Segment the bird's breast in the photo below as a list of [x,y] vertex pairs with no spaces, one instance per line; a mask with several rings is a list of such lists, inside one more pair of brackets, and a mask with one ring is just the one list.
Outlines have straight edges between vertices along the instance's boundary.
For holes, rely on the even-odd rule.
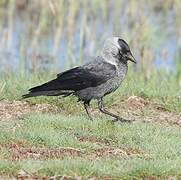
[[116,68],[117,72],[117,76],[121,82],[122,82],[122,81],[125,77],[127,73],[128,68],[127,64],[123,63],[119,64]]
[[127,66],[123,66],[119,67],[119,65],[117,68],[115,77],[108,80],[107,83],[104,84],[105,94],[108,94],[114,91],[120,86],[126,75],[127,71]]
[[127,66],[119,66],[117,67],[116,68],[116,72],[114,77],[112,77],[104,83],[100,84],[100,85],[95,87],[91,87],[81,90],[75,93],[81,99],[86,100],[95,99],[99,99],[99,98],[111,93],[112,92],[114,92],[121,84],[127,72]]

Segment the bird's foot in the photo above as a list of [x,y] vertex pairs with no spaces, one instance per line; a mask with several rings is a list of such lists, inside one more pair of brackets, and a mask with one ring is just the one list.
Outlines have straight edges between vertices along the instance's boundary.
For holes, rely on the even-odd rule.
[[128,123],[132,123],[134,121],[130,120],[129,120],[119,117],[116,118],[111,121],[114,122],[118,122],[119,121],[124,123],[124,122]]

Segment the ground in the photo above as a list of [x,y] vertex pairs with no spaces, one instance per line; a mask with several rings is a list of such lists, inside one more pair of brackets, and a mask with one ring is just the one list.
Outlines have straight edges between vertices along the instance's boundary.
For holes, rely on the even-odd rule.
[[[109,110],[115,113],[120,114],[127,119],[133,120],[137,122],[155,122],[159,123],[163,122],[165,125],[166,123],[181,126],[181,113],[177,113],[168,111],[165,107],[157,103],[153,103],[143,99],[143,98],[136,96],[131,96],[129,97],[118,104],[118,102],[115,102],[108,107]],[[60,109],[56,106],[51,104],[45,103],[38,104],[32,103],[34,104],[27,102],[29,101],[13,101],[3,100],[1,101],[0,102],[0,118],[3,119],[13,119],[20,118],[27,114],[36,112],[53,113],[55,114],[60,112],[59,111]],[[92,115],[95,116],[98,114],[101,115],[96,108],[94,110],[92,107]],[[67,116],[68,115],[65,109],[62,113]],[[77,110],[80,111],[81,109]]]
[[170,112],[163,106],[155,102],[151,102],[138,96],[131,96],[124,99],[119,103],[115,101],[111,104],[107,103],[107,108],[116,113],[134,122],[129,124],[125,123],[111,123],[110,118],[103,115],[98,112],[93,103],[92,114],[95,120],[92,123],[87,117],[81,106],[77,110],[77,112],[72,113],[55,105],[42,103],[37,104],[27,101],[12,101],[4,100],[0,101],[0,153],[0,170],[1,178],[17,178],[22,179],[31,178],[72,179],[138,179],[142,178],[153,179],[168,179],[181,178],[181,133],[180,129],[181,123],[181,114],[178,112]]

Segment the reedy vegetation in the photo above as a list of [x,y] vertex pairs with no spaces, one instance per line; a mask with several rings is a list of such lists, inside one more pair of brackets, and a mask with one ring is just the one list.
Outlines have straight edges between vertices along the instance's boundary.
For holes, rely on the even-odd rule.
[[[25,0],[10,0],[8,1],[2,0],[0,4],[0,9],[1,54],[1,79],[0,89],[2,98],[17,98],[29,87],[44,81],[60,71],[73,66],[81,64],[86,61],[88,57],[97,55],[106,37],[113,35],[119,35],[128,41],[135,56],[139,63],[134,67],[130,68],[129,75],[123,87],[120,91],[125,95],[139,95],[150,98],[158,97],[163,103],[168,102],[173,104],[174,109],[180,110],[181,64],[180,56],[181,50],[181,23],[179,20],[181,9],[181,4],[179,0],[169,1],[171,0],[149,1],[140,0],[139,2],[134,0],[128,1],[121,0],[111,1],[105,1],[101,3],[97,0],[89,1],[78,0],[78,1],[71,0],[67,1],[63,0],[42,0],[38,1],[34,0],[29,1]],[[177,39],[176,49],[172,55],[172,66],[168,72],[165,65],[168,60],[167,54],[169,53],[169,49],[162,46],[172,37]],[[13,63],[13,59],[16,55],[13,54],[13,43],[17,40],[17,46],[18,62]],[[14,34],[20,22],[21,27],[18,35],[15,40]],[[162,65],[156,66],[156,57],[158,54]],[[41,72],[45,73],[45,76],[40,77]],[[65,45],[64,49],[60,48]],[[63,56],[58,56],[63,53]]]
[[[126,1],[122,0],[110,1],[103,0],[101,4],[98,0],[89,1],[77,0],[79,1],[69,0],[59,0],[55,1],[51,0],[42,0],[38,1],[34,0],[13,0],[5,1],[2,0],[0,4],[1,10],[1,27],[0,32],[2,33],[1,42],[2,48],[11,48],[13,43],[13,32],[17,30],[18,25],[16,21],[21,21],[23,30],[19,32],[24,32],[18,36],[19,50],[21,55],[22,61],[35,61],[37,62],[24,62],[24,64],[29,63],[32,71],[40,68],[37,63],[41,63],[41,58],[27,57],[30,50],[35,57],[39,55],[49,55],[53,56],[53,59],[58,60],[58,54],[63,53],[68,54],[61,61],[65,60],[68,66],[76,65],[83,62],[83,52],[88,54],[88,56],[93,56],[101,46],[106,37],[113,35],[117,35],[122,37],[128,41],[136,56],[139,61],[138,68],[146,78],[150,77],[152,72],[155,68],[156,51],[164,52],[159,56],[163,59],[162,55],[166,56],[168,49],[160,49],[162,44],[171,37],[176,37],[178,46],[173,59],[176,61],[180,50],[181,34],[180,30],[181,24],[179,20],[180,15],[181,4],[179,0],[169,1],[171,0],[161,0],[158,2],[140,0],[138,3],[136,0]],[[66,52],[62,52],[60,48],[62,42],[66,45]],[[50,41],[52,46],[49,49],[47,41]],[[178,63],[177,69],[181,68],[178,60]],[[47,44],[47,47],[42,45],[43,43]]]

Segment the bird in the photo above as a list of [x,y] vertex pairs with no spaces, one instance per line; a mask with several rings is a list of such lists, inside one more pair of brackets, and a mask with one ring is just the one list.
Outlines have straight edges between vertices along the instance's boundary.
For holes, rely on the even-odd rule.
[[91,61],[81,66],[75,67],[71,69],[65,71],[58,74],[56,78],[45,83],[41,85],[31,88],[28,93],[22,96],[23,98],[27,98],[39,96],[57,96],[66,97],[72,95],[78,97],[78,101],[81,101],[89,118],[93,121],[93,119],[90,113],[90,103],[92,99],[97,100],[98,104],[98,108],[102,113],[112,117],[113,122],[119,121],[124,122],[130,122],[130,120],[125,119],[105,109],[103,102],[105,96],[115,91],[121,84],[125,77],[127,73],[128,67],[128,61],[136,62],[136,61],[126,41],[119,37],[110,37],[105,40],[103,47],[98,56],[97,56]]

